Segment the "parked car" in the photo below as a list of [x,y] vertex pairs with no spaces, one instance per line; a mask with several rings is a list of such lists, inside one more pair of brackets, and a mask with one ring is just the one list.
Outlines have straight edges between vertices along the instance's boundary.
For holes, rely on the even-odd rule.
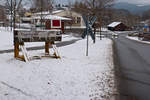
[[136,32],[137,33],[129,33],[128,36],[136,37],[140,34]]
[[150,39],[150,32],[143,32],[145,33],[140,33],[138,36],[140,40],[149,41]]
[[118,38],[119,35],[116,33],[112,33],[112,38]]

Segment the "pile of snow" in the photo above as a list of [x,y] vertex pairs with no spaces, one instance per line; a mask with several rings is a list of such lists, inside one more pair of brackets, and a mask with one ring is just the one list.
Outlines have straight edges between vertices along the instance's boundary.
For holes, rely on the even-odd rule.
[[16,27],[21,28],[25,28],[30,29],[32,26],[32,24],[28,23],[16,23]]
[[102,26],[101,31],[110,31],[106,28],[103,28]]
[[85,29],[87,27],[85,26],[65,26],[65,29]]
[[52,14],[56,14],[64,11],[65,10],[56,10],[52,12]]
[[138,39],[140,38],[136,37],[133,37],[127,36],[128,39],[135,40],[135,41],[143,43],[150,44],[150,41],[143,41]]
[[[42,17],[42,19],[46,19],[57,20],[72,20],[69,18],[63,17],[52,15],[46,15]],[[35,16],[31,18],[35,19],[41,19],[41,14],[40,16]]]
[[108,27],[115,27],[120,24],[122,23],[120,22],[114,22],[110,24],[109,23]]
[[0,27],[0,50],[3,50],[13,48],[13,34],[10,29],[11,28],[8,28]]
[[[94,44],[90,40],[89,47],[89,57],[85,56],[86,46],[86,40],[80,40],[73,44],[67,46],[61,47],[59,49],[61,55],[61,59],[44,58],[39,60],[34,60],[27,63],[17,60],[13,58],[13,53],[0,54],[0,64],[1,62],[0,69],[0,99],[3,100],[111,100],[114,95],[114,74],[113,70],[112,49],[112,41],[108,39],[104,39],[100,42],[97,38],[96,44]],[[44,50],[36,50],[27,52],[31,55],[36,55],[43,54]],[[62,36],[68,40],[69,36]]]

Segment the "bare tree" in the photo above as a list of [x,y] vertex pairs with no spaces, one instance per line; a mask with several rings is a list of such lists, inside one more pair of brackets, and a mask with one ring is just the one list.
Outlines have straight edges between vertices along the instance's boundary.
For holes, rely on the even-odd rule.
[[89,11],[90,15],[94,15],[97,16],[99,25],[100,25],[100,27],[105,24],[104,22],[108,20],[108,14],[110,17],[110,13],[106,12],[109,10],[107,9],[110,9],[113,4],[115,0],[85,0],[85,3],[88,7],[88,9],[90,12]]
[[137,25],[140,21],[141,19],[139,15],[135,15],[126,10],[120,9],[113,9],[112,12],[113,13],[112,16],[112,20],[110,21],[118,21],[123,23],[126,24],[126,25],[131,27]]
[[41,12],[40,18],[41,17],[40,21],[41,25],[40,24],[41,27],[41,29],[44,24],[43,15],[44,10],[45,11],[48,11],[50,14],[53,8],[54,1],[52,0],[31,0],[33,5],[33,8],[31,9],[34,9],[34,12]]
[[90,12],[88,13],[99,14],[100,12],[101,11],[102,11],[106,9],[107,8],[111,7],[114,2],[114,0],[84,0],[84,3],[87,7]]
[[97,20],[98,18],[97,22],[99,23],[99,27],[100,26],[105,23],[103,21],[106,19],[108,19],[107,15],[108,13],[110,17],[112,15],[106,11],[108,11],[108,9],[110,9],[113,4],[115,0],[83,0],[82,2],[76,1],[74,4],[74,10],[80,13],[81,13],[86,16],[88,15],[92,15],[93,17],[93,15],[97,16]]
[[[10,14],[11,18],[10,16],[11,20],[10,18],[11,24],[11,28],[12,26],[13,25],[14,29],[15,27],[16,17],[16,13],[19,12],[19,11],[22,6],[21,5],[23,0],[6,0],[5,3],[5,7],[9,10]],[[11,23],[15,23],[13,24]]]
[[150,9],[148,10],[144,12],[143,12],[142,16],[142,20],[146,20],[150,19]]
[[52,0],[33,0],[33,5],[35,9],[36,7],[36,11],[41,11],[42,8],[42,11],[51,11],[53,8],[54,1]]
[[21,6],[23,0],[7,0],[5,1],[5,5],[9,10],[13,9],[12,10],[16,9],[14,10],[19,10]]
[[86,15],[88,12],[88,8],[85,4],[84,2],[75,1],[75,3],[73,5],[73,10],[82,14],[82,15]]

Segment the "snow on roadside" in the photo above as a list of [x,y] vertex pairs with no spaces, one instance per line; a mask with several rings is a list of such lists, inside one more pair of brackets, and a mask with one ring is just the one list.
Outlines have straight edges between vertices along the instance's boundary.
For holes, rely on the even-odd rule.
[[[111,53],[111,41],[107,39],[104,40],[99,42],[95,44],[91,44],[90,48],[89,57],[85,57],[85,41],[83,40],[80,41],[75,44],[59,48],[62,58],[61,60],[55,59],[44,59],[40,60],[32,61],[28,63],[23,62],[13,59],[13,54],[4,54],[0,55],[0,64],[1,62],[0,68],[1,72],[0,73],[0,77],[1,83],[6,83],[11,86],[18,89],[9,88],[7,87],[2,90],[4,95],[3,100],[7,100],[9,98],[20,98],[15,100],[23,100],[27,98],[35,100],[41,100],[39,99],[46,100],[81,100],[102,99],[104,100],[110,96],[109,93],[111,94],[112,88],[114,84],[108,82],[111,80],[110,77],[113,78],[113,73],[111,72],[112,66],[113,68],[112,62],[110,57]],[[26,95],[19,91],[17,90],[25,91]],[[42,53],[42,51],[37,51],[38,53]],[[19,92],[19,94],[15,93],[13,92]],[[31,53],[33,52],[28,52]],[[110,87],[108,86],[111,85]]]
[[[114,93],[114,76],[113,72],[112,51],[112,41],[108,39],[104,39],[100,42],[97,38],[96,45],[91,42],[89,44],[89,55],[87,58],[85,55],[86,44],[86,40],[80,40],[73,44],[63,47],[59,48],[61,59],[44,58],[40,60],[34,60],[27,63],[14,59],[12,53],[4,54],[0,54],[0,99],[3,100],[111,100]],[[36,50],[35,51],[31,51],[27,52],[31,55],[43,54],[44,50]],[[70,36],[64,36],[63,39],[68,40],[75,38]]]
[[[9,28],[0,27],[0,36],[1,34],[0,41],[0,51],[3,50],[13,49],[14,45],[13,47],[13,32],[11,32]],[[34,42],[30,43],[25,43],[25,46],[28,47],[45,46],[44,45],[46,44],[43,42]],[[70,41],[76,39],[78,39],[70,35],[63,35],[63,40],[61,41]]]
[[12,43],[13,45],[13,36],[12,32],[9,31],[11,30],[3,27],[0,27],[0,36],[1,34],[0,39],[0,50],[3,50],[12,48],[13,47]]
[[148,41],[143,41],[138,39],[138,37],[133,37],[127,36],[126,38],[137,41],[138,42],[149,44],[150,44],[150,42]]

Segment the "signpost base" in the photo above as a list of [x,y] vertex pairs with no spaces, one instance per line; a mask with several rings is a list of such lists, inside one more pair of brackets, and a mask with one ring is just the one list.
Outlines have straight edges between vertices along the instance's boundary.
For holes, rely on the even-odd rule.
[[[55,42],[45,42],[45,55],[43,56],[37,56],[29,57],[28,53],[24,45],[24,43],[20,44],[18,43],[14,43],[14,56],[15,58],[20,60],[23,61],[28,62],[29,61],[38,58],[36,59],[41,59],[43,57],[58,58],[62,58],[60,56],[57,48],[56,45],[52,44]],[[54,53],[53,55],[50,55],[49,48],[50,45],[53,47]],[[19,48],[20,46],[23,55],[19,55]]]

